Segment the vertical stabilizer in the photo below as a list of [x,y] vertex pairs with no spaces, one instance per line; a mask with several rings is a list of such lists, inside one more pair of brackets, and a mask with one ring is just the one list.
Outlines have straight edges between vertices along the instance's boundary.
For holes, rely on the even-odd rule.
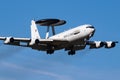
[[38,31],[37,27],[34,20],[32,20],[31,23],[31,39],[34,40],[38,39],[39,40],[41,38]]

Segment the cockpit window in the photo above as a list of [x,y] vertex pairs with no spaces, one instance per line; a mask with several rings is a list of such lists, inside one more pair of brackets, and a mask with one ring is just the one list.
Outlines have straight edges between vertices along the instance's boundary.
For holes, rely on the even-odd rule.
[[85,27],[88,28],[94,28],[94,26],[87,26],[89,27]]

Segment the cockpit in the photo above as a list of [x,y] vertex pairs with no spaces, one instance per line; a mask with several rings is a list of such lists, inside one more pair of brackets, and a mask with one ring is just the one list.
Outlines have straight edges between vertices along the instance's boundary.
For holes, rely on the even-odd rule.
[[94,26],[88,26],[85,28],[90,28],[95,29]]

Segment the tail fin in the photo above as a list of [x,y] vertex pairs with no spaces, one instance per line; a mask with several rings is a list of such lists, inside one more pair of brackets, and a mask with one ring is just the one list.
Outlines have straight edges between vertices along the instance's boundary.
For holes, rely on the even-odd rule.
[[38,31],[37,27],[34,20],[32,20],[31,23],[31,39],[34,40],[39,39],[37,40],[41,39],[41,38]]

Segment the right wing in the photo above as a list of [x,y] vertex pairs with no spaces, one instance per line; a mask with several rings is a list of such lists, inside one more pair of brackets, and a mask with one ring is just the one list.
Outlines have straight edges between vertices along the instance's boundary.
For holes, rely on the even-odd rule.
[[25,45],[20,45],[20,42],[23,42],[28,43],[32,40],[29,38],[19,38],[7,37],[0,37],[0,40],[3,40],[4,42],[4,44],[13,45],[19,46],[23,46]]
[[82,43],[77,45],[72,45],[71,47],[71,45],[64,49],[67,50],[80,50],[85,49],[86,45],[91,46],[88,48],[93,49],[97,49],[102,47],[109,48],[107,49],[115,47],[117,45],[115,44],[119,42],[117,41],[83,41]]

